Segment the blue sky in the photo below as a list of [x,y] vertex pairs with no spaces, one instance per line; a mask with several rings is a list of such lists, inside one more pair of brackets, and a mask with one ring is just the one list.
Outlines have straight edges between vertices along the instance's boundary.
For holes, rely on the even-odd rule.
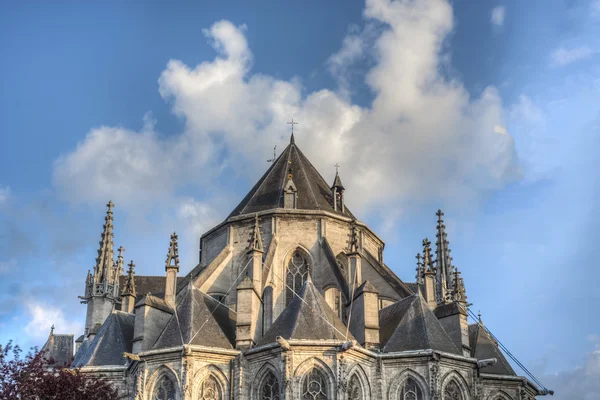
[[600,380],[600,320],[597,313],[599,270],[595,265],[599,218],[594,211],[599,198],[596,148],[600,145],[600,1],[400,1],[369,0],[366,4],[360,1],[219,3],[197,2],[8,3],[0,5],[0,129],[4,150],[0,159],[0,343],[12,338],[25,346],[42,344],[52,322],[59,332],[80,333],[85,311],[76,296],[82,293],[86,271],[92,267],[107,200],[115,201],[115,242],[126,246],[126,260],[134,259],[140,274],[161,274],[170,231],[179,231],[184,271],[196,265],[198,235],[225,217],[265,169],[275,144],[281,150],[289,138],[289,118],[299,120],[297,143],[327,179],[332,179],[338,161],[350,208],[386,241],[385,262],[405,280],[414,280],[414,258],[425,235],[433,240],[436,208],[444,208],[454,262],[461,268],[474,311],[481,310],[485,324],[549,387],[572,389],[575,381],[589,393]]

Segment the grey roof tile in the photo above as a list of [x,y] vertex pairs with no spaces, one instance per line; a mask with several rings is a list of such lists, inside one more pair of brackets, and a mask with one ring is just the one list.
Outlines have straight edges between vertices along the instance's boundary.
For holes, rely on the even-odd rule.
[[381,345],[384,352],[395,352],[431,349],[456,354],[461,354],[426,303],[422,296],[416,294],[405,298],[379,311]]
[[325,210],[354,218],[351,212],[346,207],[344,212],[334,210],[331,195],[331,190],[329,185],[296,145],[292,141],[227,218],[240,215],[284,207],[282,195],[284,186],[288,180],[288,169],[292,171],[293,181],[297,189],[297,208],[304,210]]
[[126,365],[126,360],[123,356],[123,352],[131,352],[135,317],[133,314],[126,313],[119,311],[113,311],[105,321],[94,338],[91,342],[85,342],[77,353],[72,365],[74,367],[118,365]]
[[73,343],[74,335],[70,334],[57,334],[51,333],[47,341],[40,351],[45,351],[44,358],[48,361],[52,360],[54,366],[63,366],[70,365],[73,359]]
[[493,338],[489,334],[486,329],[477,324],[473,324],[469,326],[469,338],[471,350],[471,356],[479,360],[494,358],[497,358],[497,363],[482,370],[483,373],[503,375],[517,375],[506,359]]
[[[164,296],[166,276],[152,276],[134,275],[134,280],[136,291],[136,302],[140,301],[148,292],[158,297]],[[125,285],[127,276],[122,274],[119,278],[119,287],[123,288]],[[177,281],[178,287],[184,281],[185,277],[183,276],[178,276]]]
[[155,349],[164,348],[186,344],[198,345],[231,349],[235,344],[236,314],[218,301],[202,292],[193,285],[188,284],[184,293],[180,293],[176,309],[177,313],[173,315],[158,338],[153,347]]
[[287,340],[291,339],[318,340],[325,340],[329,339],[342,340],[355,340],[349,332],[347,338],[345,337],[346,327],[331,308],[327,304],[325,300],[313,284],[311,279],[308,279],[298,294],[292,300],[276,320],[271,327],[257,343],[259,345],[275,342],[277,337],[280,336]]

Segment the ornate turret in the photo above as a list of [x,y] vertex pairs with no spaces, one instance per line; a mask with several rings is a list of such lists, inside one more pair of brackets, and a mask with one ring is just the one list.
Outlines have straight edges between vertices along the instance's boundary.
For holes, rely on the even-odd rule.
[[452,300],[463,304],[467,304],[467,299],[466,290],[464,285],[464,281],[457,267],[454,267],[453,279],[454,285],[452,292]]
[[422,263],[420,267],[422,272],[421,279],[424,284],[424,297],[427,301],[428,306],[432,309],[436,307],[437,303],[436,288],[435,286],[436,270],[431,254],[431,242],[426,238],[422,240],[423,250],[423,256]]
[[333,184],[331,187],[332,198],[333,206],[335,211],[339,211],[343,213],[345,210],[344,197],[344,193],[345,189],[341,181],[339,174],[339,164],[335,164],[336,169],[336,173]]
[[165,268],[166,274],[165,301],[175,308],[175,296],[177,291],[176,287],[177,281],[177,274],[179,270],[178,241],[178,235],[174,232],[171,236],[170,244],[166,260],[166,264]]
[[129,313],[133,313],[136,295],[136,292],[134,276],[135,265],[132,259],[128,265],[129,267],[125,283],[122,294],[122,299],[121,310]]
[[264,250],[262,238],[259,226],[258,213],[255,216],[255,222],[254,226],[249,242],[249,252],[256,251],[264,252]]
[[438,218],[437,225],[436,255],[437,281],[437,295],[439,303],[444,303],[449,300],[448,296],[453,287],[452,280],[452,267],[450,253],[449,244],[445,230],[445,226],[442,218],[444,214],[441,210],[438,210],[436,214]]
[[113,225],[113,211],[114,203],[110,200],[107,205],[107,211],[99,245],[98,253],[92,274],[88,273],[86,280],[86,288],[84,296],[80,296],[83,303],[88,305],[84,337],[86,341],[92,338],[102,324],[110,314],[118,300],[119,294],[119,278],[122,273],[122,269],[123,261],[122,256],[124,249],[120,246],[118,260],[114,262]]

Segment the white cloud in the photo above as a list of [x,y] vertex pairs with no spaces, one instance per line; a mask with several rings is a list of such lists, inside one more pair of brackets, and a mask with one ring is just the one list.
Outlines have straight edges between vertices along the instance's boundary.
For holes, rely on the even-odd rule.
[[42,339],[47,338],[51,327],[54,324],[56,333],[75,333],[83,331],[83,325],[78,321],[73,321],[66,318],[63,312],[60,308],[54,307],[46,303],[40,303],[32,301],[26,303],[27,309],[27,314],[30,319],[29,323],[25,326],[24,330],[27,335],[33,339]]
[[490,20],[492,24],[499,27],[503,26],[505,18],[505,7],[503,6],[498,6],[494,8],[493,8],[491,12],[491,15]]
[[340,162],[350,204],[355,210],[370,211],[382,204],[397,209],[424,198],[465,203],[476,201],[480,192],[501,187],[518,176],[519,170],[513,141],[509,134],[498,134],[496,126],[504,126],[502,101],[495,87],[487,87],[479,98],[470,98],[461,81],[446,78],[442,71],[445,63],[444,42],[453,28],[452,8],[447,0],[402,1],[368,0],[364,13],[368,21],[384,26],[371,38],[372,46],[365,46],[365,35],[352,31],[327,64],[334,75],[343,76],[345,67],[361,57],[373,57],[374,65],[364,78],[376,97],[369,107],[357,106],[345,95],[325,89],[305,94],[298,80],[284,81],[270,76],[250,73],[253,57],[243,30],[226,21],[218,22],[204,32],[219,55],[192,68],[177,60],[171,60],[159,78],[160,95],[172,105],[173,111],[185,121],[185,131],[169,140],[160,138],[150,126],[139,133],[121,128],[103,127],[92,130],[74,151],[61,157],[55,164],[54,184],[73,201],[122,200],[131,205],[140,199],[169,197],[182,185],[204,185],[199,176],[218,178],[224,166],[255,180],[266,167],[264,161],[274,144],[284,145],[287,140],[287,121],[292,117],[301,122],[296,142],[326,177],[333,178],[333,163]]
[[595,343],[595,348],[588,354],[583,365],[572,370],[564,371],[551,375],[547,375],[543,381],[547,386],[555,392],[553,399],[560,400],[569,400],[573,399],[588,400],[595,400],[600,398],[600,346],[596,335],[591,335],[590,340]]
[[9,199],[11,195],[11,191],[10,187],[6,186],[2,187],[1,185],[0,188],[0,205],[1,205],[7,202]]
[[581,46],[570,48],[560,47],[553,51],[551,55],[551,61],[552,65],[558,67],[563,66],[584,60],[593,56],[596,52],[588,46]]

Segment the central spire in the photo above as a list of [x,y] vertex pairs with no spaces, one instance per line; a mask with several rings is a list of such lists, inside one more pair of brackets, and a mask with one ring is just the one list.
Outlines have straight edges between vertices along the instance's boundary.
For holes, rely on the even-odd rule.
[[436,230],[437,230],[436,250],[437,284],[438,297],[443,303],[446,300],[448,293],[452,290],[453,286],[452,266],[450,254],[449,243],[447,239],[444,222],[442,218],[445,214],[439,209],[436,214],[438,218]]
[[98,256],[96,259],[96,264],[94,268],[94,279],[95,283],[103,283],[112,278],[111,270],[113,266],[114,247],[113,240],[114,235],[113,230],[113,214],[112,210],[114,206],[114,202],[110,201],[107,205],[107,212],[105,218],[105,223],[103,226],[103,231],[101,235],[100,247],[98,251]]

